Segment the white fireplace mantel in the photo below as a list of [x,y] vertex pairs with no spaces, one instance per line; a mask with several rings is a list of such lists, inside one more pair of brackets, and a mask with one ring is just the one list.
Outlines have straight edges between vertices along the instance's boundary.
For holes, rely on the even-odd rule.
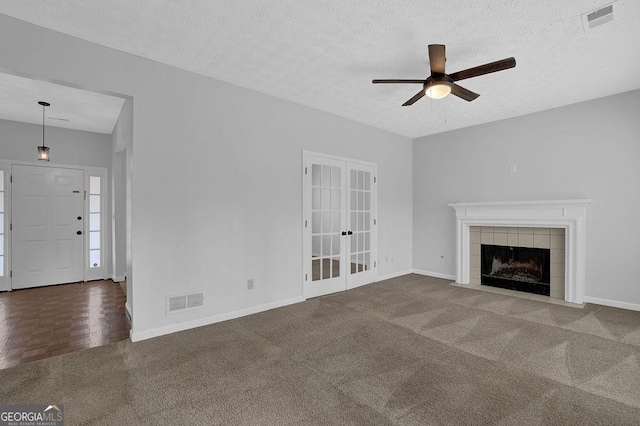
[[470,226],[531,227],[565,228],[565,301],[582,304],[584,299],[586,259],[585,249],[586,245],[586,205],[593,203],[592,199],[571,199],[566,200],[491,202],[457,203],[448,204],[456,210],[456,282],[462,284],[468,284],[470,280]]

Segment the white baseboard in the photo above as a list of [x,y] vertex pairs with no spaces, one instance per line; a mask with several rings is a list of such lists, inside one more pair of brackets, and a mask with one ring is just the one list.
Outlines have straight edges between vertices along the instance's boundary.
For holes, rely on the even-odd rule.
[[124,276],[117,276],[111,275],[110,279],[115,282],[118,283],[126,280]]
[[132,310],[130,305],[128,301],[125,304],[125,309],[130,321],[132,321]]
[[608,306],[625,309],[629,310],[640,311],[640,304],[631,303],[612,300],[594,297],[584,296],[584,302]]
[[436,272],[429,271],[416,269],[413,269],[412,272],[416,274],[428,276],[438,278],[446,279],[450,280],[455,281],[456,277],[453,275]]
[[160,336],[216,323],[241,317],[273,309],[305,301],[304,297],[296,297],[256,306],[227,313],[201,318],[195,320],[183,322],[141,331],[131,331],[130,335],[133,342],[135,342]]
[[388,274],[379,276],[376,278],[376,282],[395,278],[412,273],[412,270],[404,270],[406,271],[401,271]]

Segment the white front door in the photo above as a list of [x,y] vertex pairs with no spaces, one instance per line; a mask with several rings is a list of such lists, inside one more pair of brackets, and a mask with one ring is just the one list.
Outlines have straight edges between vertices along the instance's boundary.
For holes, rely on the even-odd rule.
[[83,281],[84,239],[84,187],[83,170],[35,166],[12,165],[12,288],[17,289],[63,283]]
[[375,281],[374,261],[375,245],[375,190],[374,182],[375,168],[373,164],[311,154],[305,154],[304,197],[304,247],[303,251],[305,276],[304,287],[304,297],[308,298],[345,290]]

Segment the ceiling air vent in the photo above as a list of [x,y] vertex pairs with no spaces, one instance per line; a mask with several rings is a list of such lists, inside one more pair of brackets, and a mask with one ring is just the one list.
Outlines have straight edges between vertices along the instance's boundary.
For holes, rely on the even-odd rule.
[[613,12],[613,3],[608,5],[603,6],[593,11],[583,14],[582,17],[583,23],[585,30],[592,29],[596,27],[612,21],[614,17]]
[[204,303],[204,299],[203,292],[197,292],[195,293],[191,293],[173,296],[167,296],[166,301],[166,315],[185,311],[198,308],[203,307]]

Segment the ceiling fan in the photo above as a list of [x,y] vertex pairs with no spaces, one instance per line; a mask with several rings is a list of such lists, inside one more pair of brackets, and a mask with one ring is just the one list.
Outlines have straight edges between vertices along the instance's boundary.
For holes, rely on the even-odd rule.
[[423,89],[402,105],[407,106],[411,105],[420,99],[425,95],[433,99],[442,99],[450,93],[469,102],[475,99],[480,95],[458,85],[454,82],[515,67],[516,63],[515,58],[511,57],[453,73],[451,74],[445,74],[445,45],[436,44],[428,45],[431,75],[425,79],[375,79],[371,82],[375,84],[398,83],[419,84],[423,84]]

